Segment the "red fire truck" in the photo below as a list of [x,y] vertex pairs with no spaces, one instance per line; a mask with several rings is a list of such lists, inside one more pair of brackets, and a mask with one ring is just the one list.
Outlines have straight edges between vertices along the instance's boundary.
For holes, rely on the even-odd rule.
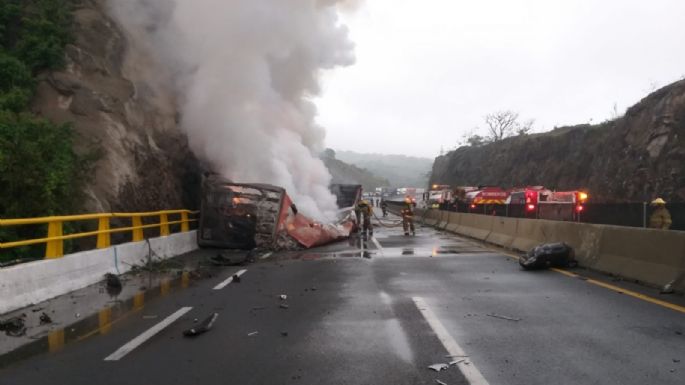
[[541,186],[531,186],[524,188],[512,191],[506,203],[510,205],[524,205],[525,216],[542,219],[573,221],[578,220],[588,199],[588,193],[581,191],[554,191]]
[[481,186],[476,190],[465,192],[466,201],[469,205],[469,211],[476,212],[485,212],[488,205],[504,205],[509,195],[509,192],[497,186]]

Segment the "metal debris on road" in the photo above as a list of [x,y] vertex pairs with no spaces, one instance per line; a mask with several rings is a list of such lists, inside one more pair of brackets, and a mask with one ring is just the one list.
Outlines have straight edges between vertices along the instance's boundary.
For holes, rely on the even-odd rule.
[[233,276],[232,282],[235,283],[240,283],[241,281],[241,279],[239,275],[235,274]]
[[437,379],[435,380],[437,384],[442,385],[447,385],[446,383],[440,380]]
[[282,303],[279,307],[283,309],[288,309],[289,307],[289,305]]
[[197,326],[183,331],[183,335],[187,337],[194,337],[204,333],[210,330],[218,317],[218,313],[214,313],[204,320]]
[[4,331],[7,336],[18,337],[25,335],[26,331],[26,328],[24,323],[24,319],[20,317],[14,317],[4,321],[0,320],[0,331]]
[[255,331],[248,333],[247,336],[253,336],[258,334],[258,331]]
[[502,319],[510,321],[518,322],[518,321],[522,320],[521,318],[517,318],[500,315],[492,313],[493,314],[485,314],[490,317]]
[[49,324],[53,322],[50,316],[44,312],[40,315],[39,321],[40,320],[40,325]]
[[284,331],[282,331],[281,334],[281,336],[286,337],[288,336],[288,332]]
[[434,364],[427,367],[430,369],[439,372],[447,369],[451,366],[450,365],[443,363],[437,363],[439,364]]
[[282,294],[278,297],[282,300],[287,300],[287,295],[283,294]]
[[454,360],[450,362],[449,363],[450,366],[456,365],[462,362],[463,362],[467,361],[465,359],[462,359],[458,360]]

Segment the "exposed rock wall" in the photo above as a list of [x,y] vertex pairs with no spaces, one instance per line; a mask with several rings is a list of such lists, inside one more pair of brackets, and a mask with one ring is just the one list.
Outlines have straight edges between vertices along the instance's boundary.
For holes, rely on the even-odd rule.
[[480,147],[462,147],[436,159],[432,168],[431,183],[458,185],[474,185],[485,184],[506,187],[530,185],[542,185],[560,190],[584,188],[589,190],[593,201],[645,201],[660,195],[670,201],[685,201],[685,81],[679,81],[652,93],[627,111],[625,116],[616,120],[595,126],[585,125],[559,128],[547,133],[512,138]]
[[196,205],[200,166],[188,147],[185,135],[178,129],[175,101],[159,75],[155,73],[154,59],[133,42],[128,41],[123,32],[107,14],[107,0],[78,0],[74,13],[74,42],[66,47],[66,68],[62,71],[49,73],[41,76],[32,108],[35,112],[56,122],[71,122],[77,134],[77,151],[87,152],[97,149],[100,153],[91,178],[86,187],[87,200],[83,206],[83,211],[136,211],[191,207]]

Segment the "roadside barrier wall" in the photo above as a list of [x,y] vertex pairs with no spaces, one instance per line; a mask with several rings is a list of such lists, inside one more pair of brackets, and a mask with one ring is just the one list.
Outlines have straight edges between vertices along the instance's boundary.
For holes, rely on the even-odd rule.
[[517,224],[517,218],[495,217],[492,224],[492,230],[485,241],[507,248],[510,248],[516,236]]
[[137,242],[127,243],[105,248],[86,251],[66,255],[60,258],[35,261],[0,269],[0,314],[2,314],[56,297],[101,281],[106,273],[121,274],[126,272],[136,265],[144,265],[150,256],[153,261],[174,257],[197,249],[196,231],[188,231]]
[[[576,258],[581,266],[656,286],[672,283],[676,290],[685,291],[685,231],[669,231],[605,225],[519,218],[505,218],[486,215],[459,213],[450,213],[447,218],[446,230],[508,248],[525,252],[540,244],[556,242],[565,242],[574,248]],[[443,225],[442,220],[433,219],[431,223]]]

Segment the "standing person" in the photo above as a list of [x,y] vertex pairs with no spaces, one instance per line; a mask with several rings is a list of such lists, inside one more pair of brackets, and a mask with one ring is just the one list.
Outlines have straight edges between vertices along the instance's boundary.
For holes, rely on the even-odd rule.
[[371,223],[371,216],[373,212],[373,209],[370,202],[364,199],[359,202],[355,208],[355,212],[357,220],[357,225],[359,229],[364,235],[368,235],[373,236],[373,229]]
[[384,218],[387,217],[387,211],[388,207],[387,203],[384,199],[382,200],[381,201],[380,206],[382,210],[382,213]]
[[407,236],[409,235],[409,230],[411,230],[412,235],[415,235],[415,229],[413,219],[414,213],[413,208],[414,204],[410,197],[406,197],[404,206],[401,211],[402,218],[403,222],[404,235]]
[[650,217],[649,223],[649,227],[657,229],[668,230],[672,223],[671,215],[665,206],[666,202],[661,198],[658,198],[650,203],[655,208]]

